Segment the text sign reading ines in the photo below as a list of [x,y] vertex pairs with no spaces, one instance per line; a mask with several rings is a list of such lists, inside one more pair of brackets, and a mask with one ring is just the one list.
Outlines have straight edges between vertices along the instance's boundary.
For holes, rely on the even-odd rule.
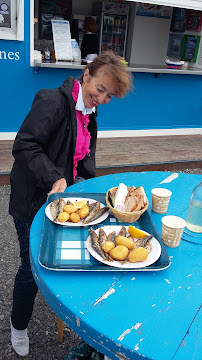
[[20,55],[19,51],[13,52],[14,51],[10,51],[0,50],[0,60],[18,60],[20,59]]

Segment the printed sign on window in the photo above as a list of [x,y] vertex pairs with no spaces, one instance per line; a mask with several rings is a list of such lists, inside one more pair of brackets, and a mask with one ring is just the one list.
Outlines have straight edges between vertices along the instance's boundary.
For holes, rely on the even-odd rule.
[[0,6],[0,13],[3,14],[9,14],[9,10],[8,3],[1,3]]

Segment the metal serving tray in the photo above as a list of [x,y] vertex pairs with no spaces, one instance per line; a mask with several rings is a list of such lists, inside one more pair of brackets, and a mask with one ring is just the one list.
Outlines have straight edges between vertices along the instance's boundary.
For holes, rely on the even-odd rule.
[[[89,226],[81,227],[69,227],[56,224],[49,220],[45,214],[39,254],[39,263],[44,267],[50,270],[77,271],[156,271],[166,269],[170,264],[170,260],[160,237],[147,210],[134,225],[137,228],[142,229],[151,234],[158,240],[161,246],[161,254],[158,260],[154,263],[146,267],[129,269],[117,268],[106,265],[98,261],[91,256],[86,248],[86,241],[89,234]],[[90,198],[105,204],[105,193],[55,193],[50,196],[48,203],[49,203],[61,197],[66,198],[77,197]],[[127,226],[127,223],[120,222],[110,214],[108,218],[101,223],[91,227],[95,228],[108,225],[122,225]]]

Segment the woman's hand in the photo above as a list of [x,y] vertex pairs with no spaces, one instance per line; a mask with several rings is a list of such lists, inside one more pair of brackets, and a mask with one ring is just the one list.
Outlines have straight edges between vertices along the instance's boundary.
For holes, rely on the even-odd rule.
[[48,194],[48,196],[52,194],[52,193],[63,192],[64,192],[67,186],[67,183],[65,179],[63,178],[60,179],[54,183],[51,190]]

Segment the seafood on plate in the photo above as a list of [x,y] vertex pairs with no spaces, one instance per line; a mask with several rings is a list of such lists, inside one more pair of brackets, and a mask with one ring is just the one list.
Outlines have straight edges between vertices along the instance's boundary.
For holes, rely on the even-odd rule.
[[110,258],[108,254],[104,252],[105,251],[101,248],[100,244],[99,237],[96,233],[91,227],[90,230],[90,234],[91,242],[92,246],[96,251],[104,260],[112,261],[114,260]]
[[91,207],[89,213],[86,218],[82,220],[83,224],[86,224],[90,222],[98,211],[100,210],[100,204],[99,202],[95,202]]
[[106,206],[102,208],[94,215],[94,216],[91,220],[91,221],[95,221],[97,219],[109,210],[110,209]]
[[145,247],[147,243],[151,240],[153,236],[151,235],[147,235],[145,236],[140,238],[135,242],[135,246],[134,246],[135,248],[140,247]]
[[[114,231],[112,232],[106,237],[105,236],[105,241],[102,241],[101,246],[103,250],[107,253],[108,253],[115,247],[116,243],[115,244],[116,232]],[[100,233],[101,235],[101,231],[100,229]]]
[[54,222],[56,222],[57,218],[59,214],[59,204],[58,200],[54,200],[50,205],[50,209],[52,217]]
[[93,206],[91,206],[89,213],[87,217],[83,219],[82,223],[85,224],[87,224],[91,222],[96,220],[109,210],[110,209],[106,206],[102,208],[100,208],[100,204],[98,201],[95,205],[95,207]]
[[107,236],[107,240],[111,242],[115,243],[116,233],[114,230],[113,232],[112,232]]
[[126,236],[127,232],[126,227],[124,226],[122,226],[121,230],[120,230],[118,235],[122,236]]
[[58,205],[59,209],[58,209],[60,214],[61,212],[62,214],[64,206],[66,206],[66,203],[64,199],[62,198],[60,198],[58,202]]
[[152,244],[150,240],[153,238],[153,235],[148,234],[138,239],[133,237],[129,234],[124,226],[123,226],[116,236],[115,230],[107,235],[102,227],[98,230],[98,234],[90,227],[90,239],[92,246],[95,250],[104,260],[113,261],[115,260],[121,263],[125,263],[127,262],[131,263],[138,262],[144,262],[148,258],[148,254],[152,251]]
[[[71,202],[69,199],[66,201],[62,198],[53,201],[50,205],[50,212],[52,216],[53,222],[57,223],[58,221],[64,224],[68,222],[77,223],[81,222],[83,226],[100,218],[104,214],[108,211],[109,207],[105,206],[101,208],[100,202],[96,201],[90,204],[87,200]],[[78,203],[78,207],[76,206]]]

